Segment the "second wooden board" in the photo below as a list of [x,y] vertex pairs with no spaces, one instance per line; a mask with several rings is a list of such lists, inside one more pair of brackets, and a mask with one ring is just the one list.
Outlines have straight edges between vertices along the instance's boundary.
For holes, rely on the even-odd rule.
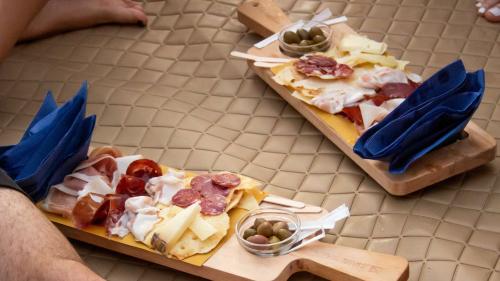
[[[391,194],[400,196],[405,195],[429,186],[453,176],[485,164],[493,160],[496,154],[496,140],[471,121],[464,130],[469,134],[467,138],[456,142],[433,151],[418,160],[402,175],[393,175],[388,172],[388,163],[380,161],[363,159],[353,152],[353,143],[341,137],[335,123],[328,114],[293,97],[291,91],[275,82],[272,78],[273,74],[269,69],[254,66],[253,61],[248,61],[249,65],[257,75],[261,78],[292,106],[336,145],[350,158],[378,183]],[[276,16],[276,6],[269,14],[269,6],[273,6],[273,2],[269,0],[252,0],[244,3],[238,9],[239,20],[253,30],[264,36],[278,32],[283,27],[288,24],[289,20],[282,20],[279,25],[277,21],[283,18],[283,14],[278,12],[279,16]],[[255,48],[248,49],[248,54],[270,57],[285,57],[279,50],[278,42],[275,42],[261,49]],[[338,24],[331,27],[334,39],[333,44],[340,41],[345,34],[357,33],[345,24]],[[262,31],[264,27],[268,27],[266,31]]]

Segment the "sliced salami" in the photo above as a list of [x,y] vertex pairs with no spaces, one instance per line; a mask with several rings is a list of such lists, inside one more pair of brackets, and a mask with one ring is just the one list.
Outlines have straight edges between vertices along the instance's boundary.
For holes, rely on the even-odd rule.
[[172,198],[172,203],[177,206],[180,207],[185,208],[191,205],[197,201],[201,199],[201,197],[199,192],[193,189],[180,189]]
[[196,176],[191,180],[190,185],[193,189],[198,191],[201,192],[203,186],[209,184],[211,184],[212,180],[210,175],[208,174],[202,174],[204,175],[200,175]]
[[334,59],[329,57],[318,55],[309,55],[302,58],[295,62],[294,65],[297,71],[306,75],[307,76],[314,76],[318,77],[327,76],[331,76],[334,78],[345,78],[351,76],[354,71],[348,65],[342,64],[337,63]]
[[226,207],[226,198],[223,196],[215,194],[212,194],[212,195],[205,197],[202,199],[200,204],[201,208],[201,213],[205,215],[211,216],[215,216],[223,213]]
[[140,159],[132,162],[128,167],[126,171],[126,174],[140,178],[146,182],[151,178],[155,177],[162,176],[162,172],[161,168],[155,161],[148,159]]
[[240,178],[236,175],[231,173],[220,173],[218,174],[212,175],[211,180],[212,178],[212,182],[218,186],[225,188],[233,188],[239,185],[241,182]]
[[223,188],[214,184],[210,181],[209,183],[204,184],[201,188],[200,193],[202,196],[203,197],[207,197],[211,195],[220,195],[225,197],[229,194],[230,190],[226,188]]

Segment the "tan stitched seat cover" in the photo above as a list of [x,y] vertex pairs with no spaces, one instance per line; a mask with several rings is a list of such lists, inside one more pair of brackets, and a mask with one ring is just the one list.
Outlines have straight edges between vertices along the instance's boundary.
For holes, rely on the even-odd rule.
[[[150,22],[147,28],[111,25],[68,33],[16,47],[9,58],[0,65],[0,144],[12,144],[18,140],[49,88],[60,103],[70,97],[85,79],[91,83],[88,112],[97,114],[98,120],[93,139],[93,145],[112,144],[123,149],[125,153],[140,153],[173,167],[196,170],[233,170],[264,181],[268,192],[322,206],[330,209],[347,202],[353,215],[328,235],[327,241],[406,257],[410,262],[410,280],[500,280],[500,202],[499,159],[486,166],[403,198],[390,196],[359,169],[334,146],[249,70],[245,61],[229,58],[232,49],[244,51],[259,39],[236,20],[236,7],[240,0],[170,0],[165,2],[147,2],[146,7]],[[398,0],[304,1],[278,1],[294,20],[307,17],[327,6],[336,15],[347,15],[353,28],[375,39],[387,42],[392,53],[412,62],[411,69],[427,77],[437,69],[460,57],[469,69],[486,68],[488,89],[474,120],[496,138],[500,138],[500,44],[500,24],[491,24],[476,15],[475,0]],[[196,277],[79,243],[73,242],[90,267],[109,280],[192,280]],[[317,277],[298,273],[293,280],[311,280]]]

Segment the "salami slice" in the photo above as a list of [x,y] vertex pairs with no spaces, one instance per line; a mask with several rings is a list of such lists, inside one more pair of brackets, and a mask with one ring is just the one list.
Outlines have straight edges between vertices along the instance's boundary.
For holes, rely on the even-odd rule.
[[225,197],[229,194],[230,190],[226,188],[223,188],[214,184],[210,181],[202,186],[200,192],[200,194],[204,197],[208,197],[211,195],[220,195]]
[[180,189],[172,198],[172,203],[177,206],[180,207],[185,208],[191,205],[197,201],[201,199],[200,193],[193,189]]
[[128,175],[137,177],[142,179],[146,182],[151,178],[155,177],[162,176],[162,172],[161,168],[155,161],[148,159],[140,159],[132,162],[128,167],[126,173]]
[[211,178],[213,183],[221,187],[226,188],[233,188],[239,185],[241,182],[240,178],[236,175],[232,173],[221,173],[213,175],[212,176]]
[[145,187],[145,181],[140,178],[134,176],[126,175],[122,175],[122,176],[116,188],[116,193],[119,194],[126,194],[130,196],[131,197],[137,196],[144,195],[146,194]]
[[334,59],[329,57],[318,55],[309,55],[302,58],[295,62],[294,65],[297,71],[306,75],[307,76],[314,76],[318,77],[327,76],[331,76],[334,78],[345,78],[351,76],[354,71],[348,65],[342,64],[337,63]]
[[205,197],[202,199],[200,204],[201,208],[201,213],[205,215],[214,216],[218,215],[223,213],[226,207],[226,198],[223,196],[215,194],[212,194],[212,195]]
[[193,189],[198,191],[201,192],[203,186],[209,184],[211,184],[211,176],[208,174],[202,174],[204,175],[200,175],[196,176],[191,180],[190,185]]

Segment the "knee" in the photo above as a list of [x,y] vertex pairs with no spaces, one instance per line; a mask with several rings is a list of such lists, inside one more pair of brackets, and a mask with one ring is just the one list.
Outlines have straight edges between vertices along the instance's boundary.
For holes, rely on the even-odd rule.
[[70,259],[60,258],[53,261],[52,265],[40,270],[44,271],[39,275],[43,276],[42,280],[65,281],[69,280],[76,281],[104,281],[104,279],[102,278],[85,265],[83,262]]

